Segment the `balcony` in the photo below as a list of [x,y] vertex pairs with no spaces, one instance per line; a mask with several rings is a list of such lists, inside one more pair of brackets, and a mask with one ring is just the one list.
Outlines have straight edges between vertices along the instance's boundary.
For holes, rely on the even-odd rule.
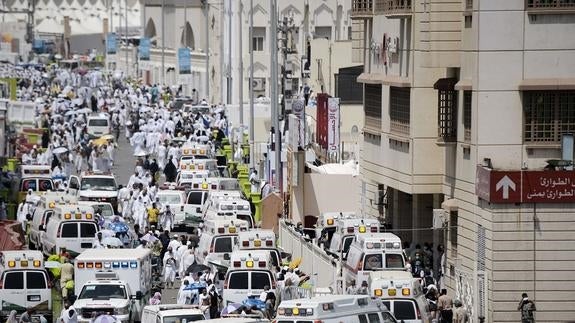
[[351,18],[354,19],[358,19],[371,18],[373,15],[373,0],[352,0],[352,5]]
[[377,0],[375,9],[376,13],[384,14],[388,17],[401,17],[410,16],[412,13],[412,0]]
[[571,13],[575,13],[575,0],[526,0],[526,10],[531,14],[556,14]]

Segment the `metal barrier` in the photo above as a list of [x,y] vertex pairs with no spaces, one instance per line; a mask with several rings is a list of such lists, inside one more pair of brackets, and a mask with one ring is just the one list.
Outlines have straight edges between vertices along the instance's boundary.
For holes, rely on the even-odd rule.
[[330,257],[322,249],[310,242],[307,242],[301,234],[295,231],[293,227],[287,225],[284,221],[280,221],[279,232],[279,246],[286,252],[292,254],[292,260],[300,258],[302,260],[299,266],[300,270],[310,276],[312,286],[315,288],[320,287],[333,287],[336,280],[337,268],[337,261]]

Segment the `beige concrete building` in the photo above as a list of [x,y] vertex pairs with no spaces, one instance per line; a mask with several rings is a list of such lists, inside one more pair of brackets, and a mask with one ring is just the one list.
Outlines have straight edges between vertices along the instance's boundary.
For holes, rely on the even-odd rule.
[[566,133],[573,133],[573,112],[575,108],[575,37],[574,3],[570,1],[501,0],[430,1],[387,0],[352,0],[352,17],[364,25],[365,72],[358,79],[364,83],[364,109],[365,117],[361,171],[365,182],[363,198],[366,211],[385,220],[405,241],[443,243],[448,248],[443,278],[452,295],[462,300],[470,312],[473,323],[484,317],[486,322],[518,322],[521,318],[517,305],[524,291],[537,303],[536,322],[571,322],[575,311],[575,294],[571,269],[575,264],[575,245],[573,241],[575,208],[571,186],[574,178],[572,170],[558,170],[560,162],[548,164],[549,159],[572,160],[573,143],[562,148],[561,142],[570,143]]

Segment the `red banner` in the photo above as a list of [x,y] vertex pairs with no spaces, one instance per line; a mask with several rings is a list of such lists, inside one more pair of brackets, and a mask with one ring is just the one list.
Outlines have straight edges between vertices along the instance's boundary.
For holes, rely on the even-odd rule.
[[328,101],[329,95],[324,93],[317,94],[317,105],[316,126],[316,130],[317,142],[322,148],[327,149],[328,141]]

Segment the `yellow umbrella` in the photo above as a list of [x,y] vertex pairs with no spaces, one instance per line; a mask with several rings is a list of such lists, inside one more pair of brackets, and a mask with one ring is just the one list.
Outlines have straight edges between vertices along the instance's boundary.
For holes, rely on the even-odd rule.
[[98,138],[98,139],[109,140],[113,140],[114,138],[114,136],[110,134],[106,134],[108,135],[104,135]]
[[293,260],[292,260],[289,265],[289,268],[293,269],[298,268],[302,261],[302,258],[297,258]]
[[108,144],[108,140],[100,138],[96,139],[94,139],[91,141],[93,145],[100,146],[107,144]]

